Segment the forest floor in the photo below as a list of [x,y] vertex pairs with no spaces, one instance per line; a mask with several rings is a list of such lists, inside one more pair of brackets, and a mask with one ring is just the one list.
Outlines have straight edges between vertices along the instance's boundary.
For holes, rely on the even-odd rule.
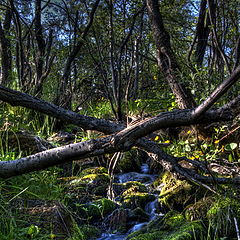
[[[238,197],[239,187],[230,185],[214,186],[215,193],[207,189],[187,181],[177,179],[170,173],[163,170],[160,164],[155,162],[145,153],[136,149],[132,150],[121,155],[120,160],[113,172],[108,169],[109,162],[114,159],[114,155],[91,158],[73,162],[71,174],[62,173],[62,166],[50,168],[39,172],[31,173],[1,181],[1,204],[0,239],[73,239],[87,240],[96,239],[100,240],[123,239],[135,240],[182,239],[239,239],[240,205]],[[43,147],[47,148],[66,144],[77,141],[77,135],[66,132],[59,132],[45,140],[25,131],[3,133],[1,144],[14,151],[2,152],[2,159],[14,159],[28,152],[37,152]],[[186,146],[192,146],[188,137],[182,144],[182,149],[188,150]],[[239,153],[231,151],[231,155]],[[170,149],[172,144],[168,144]],[[214,151],[219,148],[215,147]]]

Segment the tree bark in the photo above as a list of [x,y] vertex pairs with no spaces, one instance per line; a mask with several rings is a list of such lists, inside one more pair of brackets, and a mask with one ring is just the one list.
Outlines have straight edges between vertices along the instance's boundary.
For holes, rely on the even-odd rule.
[[41,5],[42,1],[40,0],[35,0],[35,22],[34,20],[35,26],[35,38],[37,43],[37,47],[36,66],[35,87],[35,94],[41,97],[43,84],[42,80],[44,64],[44,60],[46,45],[43,35],[43,29],[41,21],[42,8]]
[[12,17],[12,13],[10,9],[7,9],[6,12],[3,27],[1,21],[0,22],[0,39],[1,59],[2,73],[1,80],[1,84],[6,86],[11,82],[12,70],[12,61],[11,46],[9,38],[9,31],[11,24]]
[[[207,7],[206,9],[207,4],[207,0],[202,0],[200,5],[200,9],[199,13],[198,22],[196,28],[196,38],[197,42],[195,54],[195,60],[197,64],[199,67],[202,66],[203,61],[207,45],[210,31],[209,25],[210,27],[210,21],[209,16],[207,13]],[[212,1],[211,1],[212,3],[214,2]],[[212,9],[215,10],[215,8]]]
[[173,51],[172,50],[171,46],[169,33],[165,29],[163,21],[159,8],[158,0],[147,0],[147,5],[148,13],[151,24],[153,35],[157,50],[157,57],[158,65],[160,69],[164,75],[172,91],[176,98],[177,103],[180,109],[192,108],[196,106],[196,104],[189,90],[187,90],[183,84],[178,82],[178,73],[180,69]]

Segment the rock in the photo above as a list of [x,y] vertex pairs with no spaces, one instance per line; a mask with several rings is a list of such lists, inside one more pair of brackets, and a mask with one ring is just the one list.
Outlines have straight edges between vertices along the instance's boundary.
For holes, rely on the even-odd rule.
[[[88,225],[90,224],[86,225],[82,225],[79,227],[79,231],[76,232],[71,239],[95,239],[101,236],[101,231],[96,227],[92,225]],[[79,235],[81,235],[81,238],[78,237],[80,237]],[[80,234],[79,233],[80,231]]]
[[176,240],[176,239],[181,240],[194,240],[197,235],[200,239],[200,236],[204,234],[204,229],[200,221],[189,222],[185,219],[183,215],[177,212],[173,211],[171,211],[163,218],[159,218],[150,223],[139,231],[135,232],[131,234],[126,238],[129,240],[157,240],[161,239]]
[[138,150],[134,149],[131,150],[127,152],[125,152],[122,158],[118,164],[116,170],[120,172],[124,172],[139,171],[141,167],[141,156]]
[[147,203],[154,200],[155,198],[155,196],[151,194],[144,192],[133,192],[131,193],[127,193],[123,194],[123,197],[122,202],[123,206],[128,208],[133,209],[139,207],[144,208],[146,204]]
[[128,221],[129,209],[119,208],[114,211],[104,220],[105,228],[111,230],[111,231],[126,232],[128,227]]
[[129,212],[129,220],[136,223],[137,222],[144,222],[148,221],[149,217],[149,216],[142,208],[138,207],[133,210]]
[[74,222],[72,217],[66,207],[61,203],[57,201],[30,200],[20,199],[16,199],[12,204],[19,212],[21,216],[21,221],[26,223],[26,227],[33,226],[33,227],[37,226],[41,232],[47,234],[51,234],[55,236],[54,239],[65,239],[71,237],[73,224]]
[[113,185],[113,189],[117,196],[118,195],[119,195],[126,191],[128,188],[129,190],[130,191],[135,191],[146,192],[148,191],[146,186],[143,184],[139,182],[135,181],[128,181],[130,182],[120,183],[114,183]]
[[192,185],[188,182],[185,180],[179,180],[174,177],[171,173],[167,172],[166,172],[161,175],[159,179],[152,184],[155,186],[160,185],[161,187],[161,191],[159,195],[159,201],[163,208],[168,207],[166,208],[181,211],[187,206],[201,199],[205,194],[206,197],[209,191],[198,186]]
[[45,140],[26,131],[11,132],[7,131],[9,132],[1,132],[1,137],[3,141],[3,146],[6,146],[6,151],[13,151],[18,153],[23,152],[26,154],[34,154],[38,152],[44,151],[48,149],[53,148],[54,146]]
[[66,184],[66,193],[68,194],[70,201],[74,202],[75,201],[82,203],[92,200],[94,196],[105,197],[107,196],[107,189],[109,185],[110,181],[110,177],[109,176],[106,172],[107,171],[105,168],[101,167],[98,167],[94,168],[88,168],[81,172],[79,177],[63,178],[67,183]]
[[79,205],[76,210],[78,214],[84,221],[84,218],[86,222],[90,222],[95,224],[99,221],[102,221],[106,216],[110,214],[116,209],[117,205],[117,204],[110,200],[105,198],[101,198],[103,199],[96,200],[86,204]]

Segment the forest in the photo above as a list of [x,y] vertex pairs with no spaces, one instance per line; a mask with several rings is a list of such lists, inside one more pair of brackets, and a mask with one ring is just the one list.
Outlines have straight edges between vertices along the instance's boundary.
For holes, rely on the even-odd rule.
[[0,0],[0,204],[0,240],[45,240],[49,239],[77,240],[240,240],[240,94],[240,2],[236,0],[103,0]]

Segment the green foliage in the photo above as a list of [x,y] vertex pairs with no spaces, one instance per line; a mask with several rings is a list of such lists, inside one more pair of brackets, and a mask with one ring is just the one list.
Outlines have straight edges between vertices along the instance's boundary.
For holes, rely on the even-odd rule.
[[101,199],[90,202],[92,203],[86,204],[77,204],[78,210],[80,213],[82,218],[86,220],[88,222],[92,222],[96,221],[100,219],[104,219],[104,217],[111,213],[116,208],[116,204],[112,201],[108,199],[104,198],[101,198]]
[[[34,201],[38,199],[41,200],[58,200],[64,201],[63,194],[63,189],[62,185],[58,181],[59,169],[55,167],[44,171],[27,174],[9,179],[0,179],[0,239],[6,240],[10,240],[14,239],[18,240],[33,239],[39,240],[44,239],[51,239],[51,227],[47,230],[39,227],[28,222],[26,216],[21,212],[21,208],[18,208],[15,202],[20,201],[24,201],[30,199]],[[11,161],[17,159],[22,156],[13,152],[6,152],[1,144],[1,152],[0,161]]]
[[108,119],[113,117],[111,105],[109,101],[103,98],[104,99],[100,99],[95,103],[93,103],[89,104],[86,110],[84,110],[84,114],[87,115],[92,116],[98,118],[104,118]]
[[234,218],[236,219],[239,224],[240,218],[240,205],[239,201],[228,197],[221,197],[215,201],[210,207],[210,208],[207,213],[207,217],[209,221],[209,231],[214,238],[215,239],[226,236],[234,238],[236,235],[236,227],[234,222]]
[[47,115],[45,116],[23,107],[13,107],[5,104],[4,108],[0,109],[0,115],[3,115],[2,116],[0,123],[1,127],[2,125],[2,130],[16,132],[22,129],[32,132],[43,137],[48,136],[52,134],[55,120]]

